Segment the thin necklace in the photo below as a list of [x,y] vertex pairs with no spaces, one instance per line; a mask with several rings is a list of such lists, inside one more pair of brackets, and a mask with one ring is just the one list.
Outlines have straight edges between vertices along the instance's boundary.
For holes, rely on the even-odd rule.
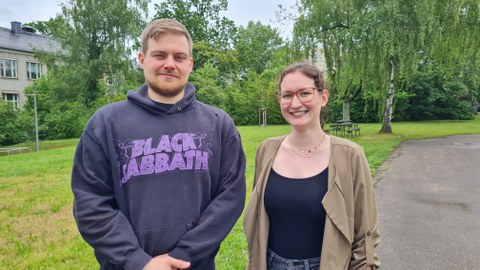
[[323,142],[326,136],[324,133],[318,144],[311,148],[301,148],[297,146],[294,145],[291,140],[291,136],[288,136],[288,141],[293,152],[299,156],[303,158],[312,158],[319,147]]

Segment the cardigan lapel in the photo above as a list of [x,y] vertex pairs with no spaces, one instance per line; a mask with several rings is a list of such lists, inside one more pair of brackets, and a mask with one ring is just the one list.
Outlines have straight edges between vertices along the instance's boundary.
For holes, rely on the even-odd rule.
[[[344,196],[340,179],[339,174],[336,167],[334,163],[334,157],[331,155],[329,163],[328,175],[328,189],[326,194],[322,202],[323,205],[327,214],[327,215],[350,243],[353,241],[352,236],[350,232],[348,218],[347,209]],[[333,154],[333,151],[330,152]],[[333,148],[333,142],[332,145]]]
[[269,174],[273,165],[273,163],[279,148],[282,142],[286,136],[281,136],[279,140],[275,142],[274,146],[271,149],[270,147],[268,152],[264,154],[264,157],[268,157],[262,164],[263,168],[259,177],[259,181],[256,186],[255,189],[257,200],[258,229],[259,234],[258,238],[260,239],[259,243],[260,261],[258,262],[259,266],[259,269],[267,269],[266,260],[262,259],[267,257],[269,230],[269,222],[268,215],[265,208],[264,201],[264,196]]

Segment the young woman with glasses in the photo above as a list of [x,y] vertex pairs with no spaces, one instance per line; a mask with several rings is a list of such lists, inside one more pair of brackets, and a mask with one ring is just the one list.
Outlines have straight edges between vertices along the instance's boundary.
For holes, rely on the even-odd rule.
[[350,141],[325,134],[319,121],[322,107],[326,106],[329,98],[329,92],[324,86],[322,75],[316,67],[306,63],[296,63],[286,68],[281,74],[279,82],[279,89],[276,94],[282,114],[291,127],[291,132],[287,135],[271,138],[261,143],[257,151],[253,191],[244,217],[244,227],[248,242],[249,259],[247,269],[254,270],[301,270],[374,269],[381,264],[374,250],[380,239],[378,231],[378,217],[372,181],[368,163],[361,147]]

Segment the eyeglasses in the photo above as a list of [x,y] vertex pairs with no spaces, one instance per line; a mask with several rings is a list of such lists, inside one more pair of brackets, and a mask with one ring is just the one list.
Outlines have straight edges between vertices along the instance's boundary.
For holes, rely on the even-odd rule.
[[307,103],[313,100],[314,92],[315,90],[319,90],[315,87],[305,87],[295,92],[289,91],[288,90],[284,91],[278,91],[276,94],[278,102],[282,105],[290,105],[293,99],[295,95],[301,103]]

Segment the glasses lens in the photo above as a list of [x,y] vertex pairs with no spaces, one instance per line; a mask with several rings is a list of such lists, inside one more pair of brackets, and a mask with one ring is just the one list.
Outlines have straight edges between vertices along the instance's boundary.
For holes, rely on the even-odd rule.
[[302,103],[309,102],[313,99],[314,91],[313,93],[314,89],[312,88],[306,88],[297,92],[296,94],[298,98]]

